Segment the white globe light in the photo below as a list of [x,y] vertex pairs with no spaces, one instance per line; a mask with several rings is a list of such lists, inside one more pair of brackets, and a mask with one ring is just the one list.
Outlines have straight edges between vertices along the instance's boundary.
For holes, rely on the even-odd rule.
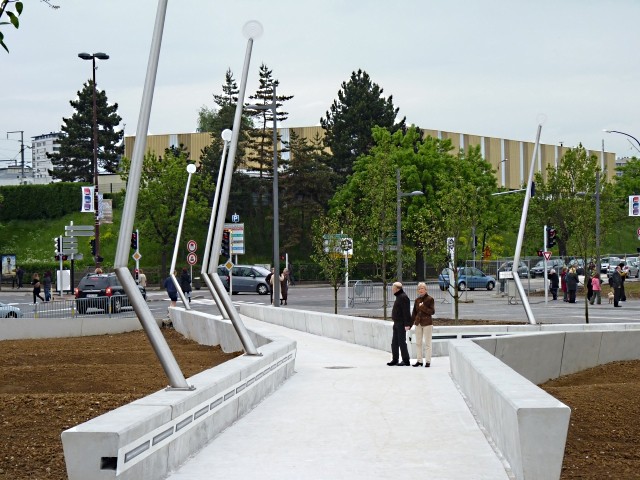
[[192,174],[196,172],[196,168],[195,164],[191,163],[187,166],[187,172],[190,174]]
[[222,131],[221,136],[224,141],[228,142],[231,140],[232,136],[232,130],[228,129],[226,129]]
[[263,33],[263,28],[262,24],[258,21],[254,20],[250,20],[244,24],[242,31],[244,36],[248,39],[256,39],[260,37]]

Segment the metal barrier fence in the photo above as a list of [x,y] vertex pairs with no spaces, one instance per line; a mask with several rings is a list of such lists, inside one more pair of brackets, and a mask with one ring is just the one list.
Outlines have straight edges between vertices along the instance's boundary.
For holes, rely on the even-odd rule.
[[[381,282],[374,282],[370,280],[349,280],[349,307],[352,308],[359,304],[367,305],[373,308],[384,306],[383,285]],[[451,303],[451,297],[448,291],[442,291],[437,281],[426,281],[428,294],[433,297],[436,302],[445,303]],[[417,295],[417,282],[407,282],[403,284],[403,289],[411,300],[415,299]],[[387,306],[393,305],[395,298],[392,292],[392,282],[387,284]]]
[[[33,304],[26,304],[27,308],[21,307],[24,316],[36,318],[64,318],[75,317],[99,314],[109,317],[135,317],[136,315],[126,296],[122,295],[117,296],[58,300]],[[32,307],[32,311],[28,311],[28,307]]]

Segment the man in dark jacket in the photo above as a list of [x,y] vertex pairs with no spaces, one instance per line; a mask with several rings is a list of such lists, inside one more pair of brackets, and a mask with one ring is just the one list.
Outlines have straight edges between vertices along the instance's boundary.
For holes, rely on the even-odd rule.
[[[410,329],[412,324],[410,300],[404,291],[400,282],[395,282],[392,287],[392,291],[396,298],[392,310],[393,332],[391,348],[392,352],[392,361],[386,364],[390,366],[410,366],[410,359],[406,341],[406,332]],[[398,362],[400,354],[402,358],[402,362]]]
[[616,268],[611,278],[611,285],[614,290],[614,307],[620,307],[619,302],[621,298],[623,280],[622,275],[622,268],[624,267],[624,263],[620,263]]
[[550,283],[549,289],[552,295],[553,299],[553,300],[557,300],[557,297],[559,285],[559,277],[555,269],[551,269],[548,275],[548,279]]

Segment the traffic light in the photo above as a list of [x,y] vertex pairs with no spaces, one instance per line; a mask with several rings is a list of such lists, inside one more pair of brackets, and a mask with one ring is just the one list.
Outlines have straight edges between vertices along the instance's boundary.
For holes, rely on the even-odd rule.
[[138,239],[137,232],[133,232],[131,235],[131,248],[135,250],[137,250],[138,246]]
[[54,243],[55,255],[57,256],[62,250],[62,246],[61,237],[57,237],[54,239]]
[[139,269],[137,268],[135,269],[134,270],[134,279],[135,279],[137,283],[139,279]]
[[96,244],[95,239],[92,238],[90,241],[91,251],[91,253],[94,257],[96,254]]
[[230,240],[231,236],[231,230],[227,229],[226,228],[223,232],[221,248],[221,254],[223,257],[230,258],[231,256]]
[[552,227],[547,227],[546,230],[546,243],[547,249],[549,249],[556,245],[556,230]]

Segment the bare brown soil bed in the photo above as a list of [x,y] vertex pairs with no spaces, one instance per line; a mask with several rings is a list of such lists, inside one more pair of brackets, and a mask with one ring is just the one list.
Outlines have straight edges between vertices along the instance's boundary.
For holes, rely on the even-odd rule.
[[604,365],[553,380],[541,385],[544,390],[567,405],[571,408],[571,417],[562,471],[561,479],[640,479],[640,361],[622,361]]
[[[0,420],[3,432],[0,438],[0,480],[66,479],[60,432],[64,430],[165,387],[167,380],[143,332],[79,338],[9,341],[0,341]],[[640,476],[640,361],[613,363],[548,382],[541,387],[573,409],[563,465],[562,479],[634,479]],[[190,376],[232,358],[236,354],[224,354],[219,348],[202,346],[187,340],[173,330],[162,330],[185,376]],[[458,324],[495,324],[500,322],[477,322],[466,320]],[[452,321],[441,321],[436,324],[451,325]]]
[[[2,431],[0,438],[0,479],[14,480],[67,479],[60,435],[62,431],[113,409],[166,387],[168,380],[144,333],[139,331],[125,334],[72,338],[33,340],[0,341],[0,423]],[[186,378],[219,364],[238,355],[223,353],[219,347],[203,346],[186,339],[172,329],[162,330]]]

